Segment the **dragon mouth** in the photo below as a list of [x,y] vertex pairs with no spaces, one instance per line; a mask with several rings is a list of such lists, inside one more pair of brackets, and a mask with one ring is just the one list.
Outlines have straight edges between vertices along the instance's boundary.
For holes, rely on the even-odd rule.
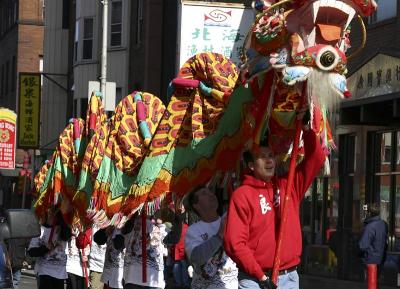
[[336,45],[340,47],[340,41],[344,35],[345,30],[348,26],[356,13],[356,10],[350,5],[343,1],[335,0],[316,0],[305,6],[297,12],[293,13],[293,16],[303,21],[293,21],[298,24],[289,26],[288,29],[299,34],[303,40],[305,47],[310,47],[319,44],[323,44],[335,46]]
[[322,44],[336,44],[341,37],[342,37],[343,31],[349,25],[355,14],[355,10],[347,4],[341,1],[320,0],[313,3],[312,8],[313,17],[316,30],[316,42]]

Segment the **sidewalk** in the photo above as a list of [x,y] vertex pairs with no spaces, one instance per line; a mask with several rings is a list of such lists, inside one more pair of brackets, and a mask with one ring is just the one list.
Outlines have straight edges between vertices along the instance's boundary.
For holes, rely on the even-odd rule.
[[[332,279],[313,276],[300,274],[300,289],[357,289],[366,289],[365,284],[358,282],[349,281],[337,279]],[[399,288],[399,287],[379,285],[379,289],[390,289]]]

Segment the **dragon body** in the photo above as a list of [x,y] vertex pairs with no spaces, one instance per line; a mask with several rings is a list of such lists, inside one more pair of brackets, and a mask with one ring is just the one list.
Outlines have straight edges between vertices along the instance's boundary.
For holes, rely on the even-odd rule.
[[156,96],[146,92],[132,92],[119,103],[110,119],[106,119],[99,95],[92,94],[86,120],[74,119],[60,136],[59,143],[51,160],[45,164],[35,178],[35,186],[39,196],[35,207],[38,215],[43,215],[48,205],[60,205],[65,217],[70,222],[97,223],[101,226],[122,225],[128,217],[138,210],[144,209],[149,213],[156,211],[165,199],[169,200],[172,192],[180,199],[193,187],[206,183],[219,172],[230,172],[236,168],[243,150],[267,139],[284,170],[293,145],[296,111],[306,103],[310,108],[310,126],[319,136],[327,154],[335,147],[329,117],[339,100],[350,95],[346,87],[347,53],[350,46],[349,36],[351,20],[357,15],[368,16],[376,10],[376,3],[372,0],[291,0],[277,1],[255,1],[254,6],[259,13],[249,32],[244,48],[243,64],[239,69],[228,59],[217,53],[201,53],[190,58],[183,66],[169,87],[170,101],[166,107]]

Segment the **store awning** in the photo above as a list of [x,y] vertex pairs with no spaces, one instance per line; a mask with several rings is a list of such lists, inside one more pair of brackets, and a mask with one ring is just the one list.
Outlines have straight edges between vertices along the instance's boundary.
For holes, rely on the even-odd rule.
[[400,125],[400,93],[394,93],[368,98],[362,98],[344,102],[341,103],[340,108],[340,125],[365,125],[388,126],[396,126]]
[[4,169],[0,169],[0,175],[6,177],[18,177],[20,172],[20,169],[16,168],[18,169],[9,170]]

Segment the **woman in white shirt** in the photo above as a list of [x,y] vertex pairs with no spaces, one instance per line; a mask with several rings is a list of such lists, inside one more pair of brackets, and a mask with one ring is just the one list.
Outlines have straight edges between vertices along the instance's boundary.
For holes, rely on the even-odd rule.
[[119,289],[124,287],[122,282],[123,276],[124,260],[125,252],[124,243],[124,239],[122,235],[120,235],[120,230],[113,227],[108,227],[107,229],[103,229],[98,231],[94,236],[94,241],[99,245],[106,244],[106,250],[103,271],[101,278],[101,282],[105,283],[105,288],[114,289]]
[[[124,284],[124,289],[140,289],[161,288],[165,287],[164,273],[164,265],[163,256],[164,246],[162,242],[162,235],[159,228],[148,219],[146,219],[146,249],[147,253],[146,268],[146,280],[143,280],[142,269],[142,264],[143,260],[142,255],[142,220],[140,216],[133,219],[133,228],[131,230],[123,230],[125,234],[125,238],[126,250],[124,262],[124,272],[123,276]],[[129,227],[126,224],[125,227]]]
[[101,280],[101,276],[103,272],[105,259],[106,247],[105,243],[101,244],[97,243],[94,238],[95,234],[99,231],[99,227],[92,225],[93,242],[91,244],[89,259],[90,279],[91,289],[103,289],[104,285]]
[[[90,243],[84,244],[83,250],[79,249],[77,245],[77,236],[79,235],[79,231],[77,229],[73,229],[71,240],[67,244],[66,252],[67,256],[67,260],[66,269],[68,274],[67,285],[67,289],[86,289],[86,276],[89,276],[88,259],[89,254],[90,250]],[[91,230],[87,233],[82,234],[89,234],[91,240]],[[82,264],[85,263],[85,265]]]
[[67,277],[66,267],[67,257],[65,253],[66,243],[70,237],[70,229],[64,222],[60,213],[55,214],[52,208],[48,210],[47,219],[41,226],[41,234],[39,237],[31,239],[27,253],[32,257],[38,257],[35,266],[35,272],[37,276],[39,285],[38,289],[46,289],[50,288],[55,289],[64,289],[64,282]]

